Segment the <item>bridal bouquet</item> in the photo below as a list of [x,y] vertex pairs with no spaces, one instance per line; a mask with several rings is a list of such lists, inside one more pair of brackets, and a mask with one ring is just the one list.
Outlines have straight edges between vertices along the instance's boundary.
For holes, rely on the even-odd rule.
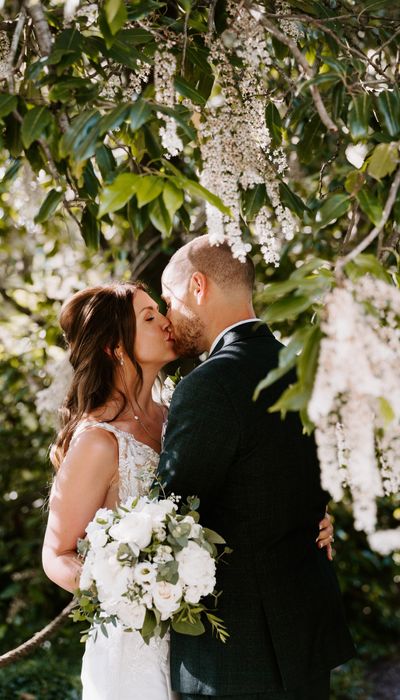
[[[160,500],[143,497],[127,500],[114,511],[102,507],[86,528],[87,538],[78,541],[78,552],[84,558],[79,587],[75,593],[79,606],[71,613],[74,621],[87,620],[91,624],[82,641],[99,629],[107,636],[107,623],[121,623],[126,630],[138,630],[147,644],[153,636],[163,636],[171,625],[176,632],[192,635],[202,634],[205,630],[201,617],[205,615],[219,639],[225,642],[228,634],[223,622],[200,602],[203,597],[214,593],[217,553],[216,544],[225,544],[224,540],[216,533],[200,525],[197,510],[199,501],[193,497],[178,513],[177,498],[173,496]],[[230,552],[226,546],[223,552]]]

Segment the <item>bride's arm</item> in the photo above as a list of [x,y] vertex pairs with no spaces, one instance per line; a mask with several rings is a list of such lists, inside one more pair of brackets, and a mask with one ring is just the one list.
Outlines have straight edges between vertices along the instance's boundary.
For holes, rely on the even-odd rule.
[[118,470],[118,447],[113,435],[99,428],[94,427],[85,431],[74,440],[57,474],[51,491],[49,507],[49,516],[43,546],[42,558],[44,571],[51,580],[63,588],[71,592],[78,587],[81,565],[76,552],[77,539],[85,536],[85,529],[98,509],[104,505],[109,487]]

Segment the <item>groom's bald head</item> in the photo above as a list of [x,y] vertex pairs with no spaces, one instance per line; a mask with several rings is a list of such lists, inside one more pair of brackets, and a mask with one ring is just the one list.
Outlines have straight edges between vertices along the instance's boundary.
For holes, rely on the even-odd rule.
[[247,292],[251,298],[254,282],[254,265],[249,257],[243,263],[233,257],[231,249],[228,243],[224,242],[218,245],[211,245],[207,234],[193,240],[179,249],[172,257],[163,274],[163,281],[172,287],[176,285],[189,284],[192,275],[196,272],[201,272],[216,284],[220,289],[228,294],[234,291]]

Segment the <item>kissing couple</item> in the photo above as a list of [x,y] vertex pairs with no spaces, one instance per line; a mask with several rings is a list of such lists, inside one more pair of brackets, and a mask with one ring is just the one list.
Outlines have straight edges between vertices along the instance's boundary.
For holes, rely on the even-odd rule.
[[[161,278],[167,313],[164,317],[141,283],[123,283],[84,289],[63,304],[60,320],[68,345],[74,376],[61,409],[62,426],[51,452],[56,472],[50,498],[49,515],[43,549],[43,566],[50,579],[71,593],[78,587],[82,564],[75,547],[99,507],[114,508],[128,497],[147,495],[157,474],[168,494],[200,497],[201,524],[220,533],[233,550],[227,563],[221,563],[217,570],[218,612],[230,634],[225,645],[211,635],[189,636],[172,633],[145,645],[140,633],[109,624],[108,635],[88,639],[82,665],[83,700],[201,700],[208,697],[224,700],[329,700],[330,670],[349,659],[355,653],[343,614],[341,597],[331,557],[332,526],[325,513],[329,497],[320,487],[320,474],[313,437],[304,436],[298,415],[290,412],[285,420],[267,410],[296,377],[288,375],[262,391],[254,402],[254,389],[272,368],[276,367],[281,346],[264,323],[255,317],[252,302],[254,268],[250,258],[243,263],[233,258],[227,242],[215,247],[204,234],[175,252]],[[208,351],[208,358],[177,384],[169,410],[153,399],[152,389],[161,368],[178,357],[194,357]]]

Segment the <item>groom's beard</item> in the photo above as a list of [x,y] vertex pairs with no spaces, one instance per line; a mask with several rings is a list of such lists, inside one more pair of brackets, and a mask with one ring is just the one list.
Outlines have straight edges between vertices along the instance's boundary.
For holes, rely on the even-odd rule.
[[205,328],[203,323],[197,315],[188,309],[188,315],[180,318],[179,322],[173,325],[174,349],[179,357],[198,357],[205,349],[204,332]]

